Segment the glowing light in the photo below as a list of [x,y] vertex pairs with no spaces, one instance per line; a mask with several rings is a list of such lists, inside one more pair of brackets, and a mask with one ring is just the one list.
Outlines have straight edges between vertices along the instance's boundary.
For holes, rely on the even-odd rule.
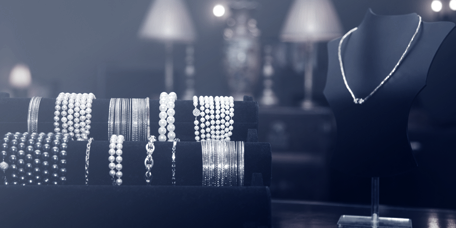
[[439,0],[434,0],[431,5],[432,10],[435,12],[440,12],[442,9],[442,2]]
[[9,78],[9,81],[12,87],[17,88],[26,88],[30,86],[32,80],[30,71],[27,65],[22,64],[18,64],[14,66],[14,67],[11,71]]
[[219,4],[219,5],[214,6],[213,10],[213,14],[217,17],[222,17],[225,13],[225,7]]
[[449,2],[449,6],[451,10],[456,11],[456,0],[452,0]]

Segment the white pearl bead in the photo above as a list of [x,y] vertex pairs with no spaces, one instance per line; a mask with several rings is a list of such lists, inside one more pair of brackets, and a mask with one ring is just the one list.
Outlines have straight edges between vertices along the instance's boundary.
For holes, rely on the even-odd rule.
[[167,121],[168,123],[173,124],[175,122],[175,118],[171,116],[170,115],[167,119]]
[[161,141],[166,141],[166,136],[164,135],[159,135],[158,140]]
[[119,156],[121,156],[123,153],[123,151],[119,149],[115,151],[115,154]]
[[159,134],[161,135],[166,134],[166,129],[164,127],[160,127],[158,131]]
[[118,156],[115,158],[116,162],[121,163],[123,160],[121,156]]
[[109,168],[111,169],[115,169],[115,164],[113,163],[109,163]]
[[175,129],[175,125],[171,124],[170,123],[167,127],[167,130],[170,131],[174,131]]
[[110,162],[114,162],[115,161],[115,157],[113,156],[109,156],[108,161]]
[[120,186],[123,182],[122,183],[122,179],[116,179],[116,185]]
[[118,150],[124,149],[123,148],[123,147],[122,143],[119,143],[119,138],[116,145],[116,146]]
[[[114,177],[116,172],[112,169],[109,171],[109,175],[113,177]],[[110,163],[109,165],[111,169],[111,164],[115,164],[114,163]]]
[[110,148],[109,151],[110,156],[111,155],[114,155],[116,153],[115,149]]
[[121,171],[123,167],[122,164],[116,164],[116,170],[120,171],[120,169]]
[[117,171],[119,172],[116,172],[116,176],[119,178],[120,178],[124,175],[123,174],[121,171]]
[[159,121],[159,125],[162,127],[166,126],[167,122],[166,120],[162,119]]
[[159,114],[159,118],[162,119],[166,119],[167,117],[167,113],[165,112],[160,112]]
[[[110,145],[109,143],[109,148],[111,149],[115,149],[116,145],[115,143],[111,141]],[[111,138],[111,140],[112,140],[112,139]]]

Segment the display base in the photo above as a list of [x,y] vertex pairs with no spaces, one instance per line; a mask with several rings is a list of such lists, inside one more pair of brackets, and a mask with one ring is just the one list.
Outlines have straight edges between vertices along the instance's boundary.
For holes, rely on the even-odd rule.
[[372,218],[371,216],[358,216],[346,215],[342,215],[339,219],[338,223],[338,228],[349,228],[374,227],[381,228],[385,227],[392,228],[390,227],[408,228],[412,228],[412,223],[411,219],[403,218],[399,218],[379,217],[377,221],[377,223],[373,223]]

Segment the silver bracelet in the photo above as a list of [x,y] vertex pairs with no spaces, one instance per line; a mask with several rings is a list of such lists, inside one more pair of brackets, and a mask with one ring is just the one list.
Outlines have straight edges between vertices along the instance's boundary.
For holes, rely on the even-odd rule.
[[238,182],[239,186],[244,186],[244,147],[244,143],[243,141],[240,141],[236,142],[236,148],[238,160],[238,173],[237,171],[238,179],[239,179]]
[[140,117],[140,112],[139,99],[137,99],[133,98],[132,100],[131,98],[132,108],[132,115],[131,113],[132,118],[131,133],[132,131],[131,137],[131,141],[140,141],[140,123],[139,123],[141,118]]
[[34,132],[38,132],[38,118],[40,102],[42,98],[40,97],[32,97],[29,104],[28,114],[27,125],[29,134],[30,133]]
[[145,177],[146,185],[150,185],[152,177],[152,175],[151,170],[154,164],[154,161],[152,155],[155,149],[155,147],[154,143],[156,140],[155,136],[153,135],[151,135],[147,144],[146,145],[146,153],[147,153],[144,163],[146,170]]
[[110,139],[113,134],[114,128],[114,124],[115,110],[116,98],[111,98],[110,100],[108,114],[108,139]]
[[172,166],[171,164],[172,170],[172,176],[171,181],[172,185],[176,185],[176,167],[175,159],[176,157],[176,150],[177,142],[181,142],[180,141],[178,138],[174,138],[173,142],[172,153]]
[[89,181],[89,164],[90,152],[91,146],[93,139],[93,137],[89,139],[86,147],[86,151],[85,164],[85,185],[87,185],[88,187]]
[[145,140],[147,140],[150,136],[150,101],[149,97],[147,97],[144,102],[145,102],[144,114],[145,122],[144,120],[145,132]]

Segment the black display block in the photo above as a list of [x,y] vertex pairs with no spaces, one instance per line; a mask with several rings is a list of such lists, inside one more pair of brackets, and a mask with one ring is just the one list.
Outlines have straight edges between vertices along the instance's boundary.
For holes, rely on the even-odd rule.
[[[258,104],[246,96],[242,102],[235,101],[233,141],[245,141],[245,187],[202,187],[202,165],[201,144],[194,141],[194,129],[193,102],[177,100],[175,104],[176,134],[181,141],[176,146],[176,186],[171,185],[171,168],[172,142],[155,142],[154,163],[152,170],[153,179],[150,186],[146,186],[144,178],[145,171],[144,162],[146,155],[145,142],[123,142],[123,186],[113,186],[108,171],[108,138],[107,127],[109,99],[95,99],[93,104],[91,137],[95,137],[90,151],[89,186],[85,186],[85,154],[87,142],[70,142],[68,148],[66,186],[9,186],[0,185],[0,221],[1,227],[154,227],[229,227],[256,228],[271,227],[271,199],[269,189],[271,174],[271,151],[269,143],[259,143],[257,134],[258,122]],[[29,98],[9,98],[3,95],[0,99],[0,134],[11,132],[27,132],[27,117]],[[53,116],[55,99],[43,98],[40,106],[38,132],[53,132]],[[158,135],[158,100],[150,100],[150,122],[151,134]]]

